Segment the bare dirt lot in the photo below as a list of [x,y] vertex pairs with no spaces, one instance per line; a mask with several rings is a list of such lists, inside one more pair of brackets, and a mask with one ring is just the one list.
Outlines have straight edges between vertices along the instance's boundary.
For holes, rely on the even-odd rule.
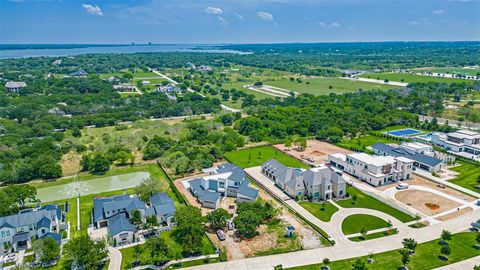
[[461,204],[438,195],[430,192],[419,190],[412,189],[410,190],[404,190],[396,193],[395,198],[399,201],[414,208],[423,213],[429,215],[433,215],[438,214],[451,209],[461,206]]
[[[422,186],[436,190],[441,192],[458,198],[464,200],[468,202],[474,201],[476,199],[475,198],[469,195],[463,193],[452,188],[445,186],[443,187],[435,182],[429,180],[420,176],[416,175],[412,175],[412,179],[404,182],[409,184],[410,185],[415,185]],[[393,183],[391,184],[378,187],[376,188],[380,190],[385,190],[392,187],[397,185],[397,183]]]
[[473,211],[473,209],[469,207],[467,207],[462,209],[461,209],[452,213],[441,216],[436,218],[436,219],[440,221],[444,221],[455,218],[459,216],[463,215],[472,211]]
[[[287,154],[303,161],[312,165],[319,165],[327,162],[329,154],[336,153],[350,154],[354,152],[351,151],[326,142],[322,142],[317,140],[308,140],[306,149],[302,151],[299,150],[295,147],[288,148],[283,144],[278,144],[273,146],[283,152]],[[309,162],[305,159],[312,158],[315,160],[313,162]]]

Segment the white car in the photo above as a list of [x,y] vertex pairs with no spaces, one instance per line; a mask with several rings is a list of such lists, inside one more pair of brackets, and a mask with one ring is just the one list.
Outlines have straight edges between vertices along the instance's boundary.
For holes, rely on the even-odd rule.
[[399,190],[408,189],[409,185],[407,184],[401,183],[399,184],[395,187]]

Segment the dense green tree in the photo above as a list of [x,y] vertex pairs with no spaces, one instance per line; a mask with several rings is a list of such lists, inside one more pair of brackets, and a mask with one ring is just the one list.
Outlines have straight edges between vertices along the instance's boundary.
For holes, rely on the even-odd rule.
[[226,226],[227,221],[231,216],[228,212],[228,211],[222,208],[218,208],[207,215],[207,220],[210,224],[210,228],[211,228],[215,231],[219,229],[224,229]]
[[199,254],[203,248],[202,238],[204,234],[204,218],[201,213],[201,209],[191,206],[187,206],[178,209],[174,217],[177,224],[174,229],[172,233],[175,239],[182,247],[185,254]]
[[107,258],[108,254],[107,246],[105,241],[95,241],[91,239],[88,235],[82,235],[71,239],[68,243],[64,245],[63,250],[63,257],[65,261],[65,265],[70,269],[99,269],[105,262],[103,261]]
[[41,263],[48,263],[59,258],[60,254],[60,247],[59,245],[53,238],[49,237],[45,237],[45,238],[34,241],[32,246],[35,258],[35,261]]

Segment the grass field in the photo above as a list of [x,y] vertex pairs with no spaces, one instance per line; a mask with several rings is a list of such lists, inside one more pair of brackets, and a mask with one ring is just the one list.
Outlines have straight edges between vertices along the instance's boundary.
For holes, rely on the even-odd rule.
[[358,91],[359,89],[368,90],[386,90],[390,89],[395,88],[394,86],[364,82],[355,81],[333,77],[324,77],[318,78],[303,79],[301,84],[295,81],[291,81],[286,79],[280,80],[263,82],[265,84],[289,90],[292,90],[301,93],[307,93],[317,95],[327,95],[333,93],[341,94],[341,93]]
[[356,215],[351,215],[344,219],[342,226],[342,230],[345,235],[360,233],[363,227],[368,231],[387,227],[387,221],[384,220],[375,216],[368,215],[364,214],[354,214]]
[[[364,193],[353,187],[347,187],[347,191],[350,196],[350,198],[346,200],[341,200],[337,202],[341,207],[350,208],[356,208],[354,207],[362,208],[366,208],[380,211],[390,215],[394,217],[403,222],[409,222],[415,219],[409,215],[386,204]],[[357,200],[355,203],[352,197],[356,194]]]
[[[131,247],[125,248],[120,250],[122,254],[122,260],[121,269],[127,269],[131,268],[134,261],[141,261],[141,264],[146,264],[151,263],[150,250],[146,249],[145,244],[140,245],[141,249],[139,254],[135,253],[135,248]],[[175,250],[181,259],[182,248],[171,236],[172,231],[161,232],[160,237],[163,238],[169,247],[170,250]],[[203,235],[202,242],[203,242],[202,249],[202,255],[214,254],[215,248],[209,240],[206,235]]]
[[307,168],[309,166],[296,159],[287,155],[280,151],[270,146],[262,146],[260,147],[256,147],[244,149],[226,153],[224,155],[227,160],[243,168],[247,168],[257,166],[259,166],[266,161],[271,159],[275,159],[286,166],[303,168]]
[[327,202],[322,204],[320,203],[316,203],[304,201],[303,201],[299,203],[299,204],[308,211],[316,217],[322,221],[327,222],[329,222],[333,214],[338,211],[338,208],[336,207],[332,204]]
[[[450,241],[451,253],[448,261],[442,260],[438,257],[440,253],[440,247],[437,240],[419,244],[415,251],[415,255],[411,257],[411,261],[408,265],[409,270],[417,270],[432,269],[464,260],[480,255],[480,250],[474,249],[476,233],[460,233],[458,234],[454,234],[452,240]],[[375,261],[373,264],[367,264],[368,270],[375,270],[398,269],[401,265],[401,256],[397,249],[390,251],[372,255]],[[352,265],[357,258],[352,258],[338,261],[334,261],[329,264],[332,270],[337,270],[352,269]],[[287,269],[304,270],[316,270],[321,268],[322,264],[316,264],[314,265],[303,266]],[[368,256],[360,257],[360,259],[365,262],[367,260]]]
[[409,73],[366,73],[360,75],[360,77],[367,78],[383,80],[387,79],[387,80],[391,81],[411,83],[415,83],[440,82],[446,83],[455,82],[473,82],[469,80],[458,79],[454,78],[440,78],[436,77],[428,76],[417,75]]
[[389,233],[388,231],[374,233],[370,234],[367,234],[365,237],[359,236],[349,238],[349,240],[356,242],[359,242],[374,239],[383,237],[391,235],[397,234],[398,230],[394,228],[392,228]]
[[458,166],[451,169],[459,173],[459,175],[454,179],[448,181],[450,182],[477,192],[480,192],[479,188],[475,188],[475,186],[479,186],[480,184],[476,182],[479,178],[480,176],[480,166],[470,163],[462,161],[456,161],[462,166]]

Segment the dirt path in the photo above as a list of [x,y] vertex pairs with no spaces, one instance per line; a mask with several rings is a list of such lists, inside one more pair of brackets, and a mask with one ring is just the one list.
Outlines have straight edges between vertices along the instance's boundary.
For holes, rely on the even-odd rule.
[[429,216],[441,213],[454,208],[461,206],[461,204],[457,202],[447,199],[439,195],[429,192],[418,190],[411,189],[398,192],[395,194],[395,198],[399,201],[407,205],[412,207],[421,212]]

